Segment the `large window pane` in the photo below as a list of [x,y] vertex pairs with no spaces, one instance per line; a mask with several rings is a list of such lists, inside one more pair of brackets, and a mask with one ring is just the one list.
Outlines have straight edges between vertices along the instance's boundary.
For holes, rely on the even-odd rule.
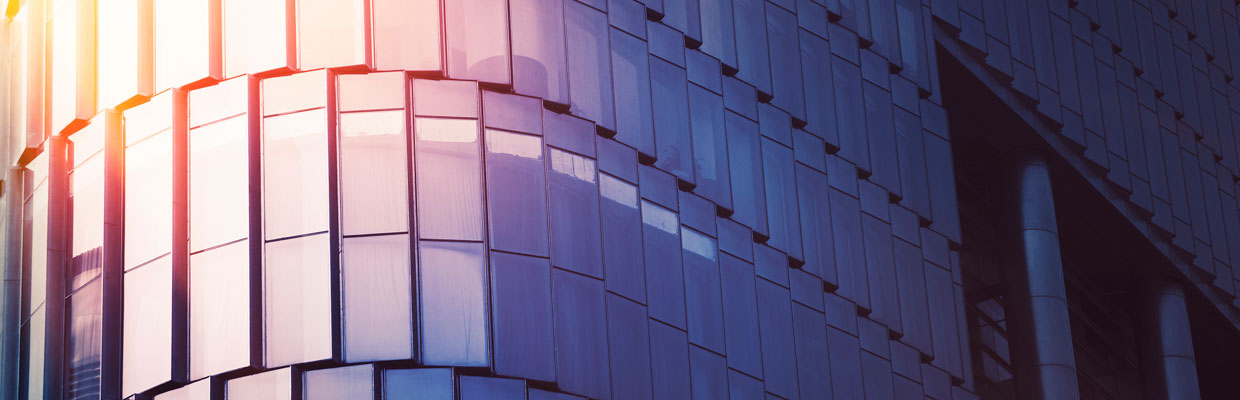
[[27,379],[25,400],[43,399],[44,390],[46,337],[44,333],[46,329],[46,308],[40,308],[34,313],[23,327],[23,333],[27,338],[29,344],[22,356]]
[[75,168],[69,173],[70,191],[70,201],[72,213],[72,239],[70,268],[66,277],[69,290],[75,289],[101,274],[103,257],[104,201],[104,162],[102,153],[96,153]]
[[615,115],[613,109],[611,66],[608,39],[608,27],[606,14],[576,1],[566,1],[564,12],[569,84],[571,91],[571,104],[573,113],[592,121],[608,130],[615,131]]
[[497,374],[542,381],[555,381],[554,339],[552,323],[551,269],[547,259],[494,252],[491,256],[491,285],[495,358],[495,370]]
[[645,275],[642,242],[642,226],[637,187],[606,174],[600,174],[600,183],[603,249],[605,274],[608,290],[624,296],[644,304],[646,300]]
[[466,243],[423,241],[420,246],[419,283],[420,320],[422,345],[421,358],[426,365],[485,366],[489,364],[489,339],[486,307],[487,303],[484,246],[479,243]]
[[297,24],[298,34],[300,69],[307,70],[329,67],[338,67],[362,65],[367,64],[368,41],[365,34],[365,22],[366,12],[364,0],[302,0],[297,2],[298,23]]
[[276,367],[331,358],[333,341],[331,294],[332,290],[329,239],[327,233],[267,243],[265,251],[264,290],[264,310],[266,367]]
[[646,281],[649,311],[651,317],[681,329],[686,329],[684,276],[682,264],[678,217],[675,213],[648,201],[642,200],[643,237],[646,269]]
[[124,269],[132,268],[171,252],[173,223],[172,146],[172,132],[166,130],[131,146],[126,149],[125,188],[125,240]]
[[66,343],[66,366],[65,391],[67,398],[74,399],[98,398],[100,394],[100,374],[102,367],[102,326],[103,322],[102,307],[102,281],[96,280],[85,286],[70,296],[67,302]]
[[173,283],[171,258],[167,257],[124,274],[124,319],[122,396],[144,391],[172,379],[173,345]]
[[264,118],[264,143],[263,155],[265,232],[267,240],[271,240],[327,230],[329,213],[326,109],[310,111]]
[[342,226],[344,235],[399,232],[407,232],[409,208],[405,126],[405,112],[401,110],[347,113],[339,115],[341,160],[341,190]]
[[546,180],[544,171],[542,141],[540,137],[495,130],[487,130],[487,187],[492,249],[542,256],[548,256]]
[[417,201],[420,235],[422,239],[463,240],[482,241],[483,224],[481,168],[478,120],[472,119],[420,118],[415,120],[416,140]]
[[190,379],[195,380],[206,376],[229,371],[250,365],[250,303],[250,286],[249,243],[243,241],[189,256],[189,305]]
[[48,229],[48,203],[49,199],[47,177],[49,152],[44,152],[38,156],[27,166],[30,188],[25,207],[25,223],[29,230],[29,238],[25,243],[23,250],[29,254],[29,259],[26,273],[30,275],[29,287],[30,293],[29,306],[24,312],[34,312],[46,299],[46,293],[47,285],[46,280]]
[[440,4],[439,0],[372,0],[374,41],[374,62],[377,70],[442,71],[443,59]]
[[285,399],[294,400],[294,385],[297,380],[294,375],[298,373],[291,368],[285,368],[274,370],[230,380],[226,383],[225,397],[230,400],[281,400]]
[[216,388],[222,385],[217,385],[215,379],[203,379],[179,388],[154,396],[154,400],[206,400],[217,399],[219,395]]
[[446,2],[444,12],[447,43],[447,58],[448,76],[455,79],[475,80],[500,84],[511,84],[508,18],[507,0],[463,0]]
[[682,229],[682,240],[686,306],[688,319],[688,328],[690,342],[721,354],[725,353],[723,311],[719,269],[717,260],[716,245],[714,239],[690,229]]
[[510,15],[512,24],[513,78],[514,90],[518,93],[539,98],[561,104],[569,104],[568,67],[565,52],[565,39],[563,5],[563,0],[512,0]]
[[56,61],[51,63],[51,111],[51,132],[72,132],[85,125],[86,121],[95,113],[94,72],[94,41],[95,37],[94,0],[53,0],[50,7],[51,16],[48,27],[51,40],[51,59]]
[[422,368],[418,369],[391,369],[384,371],[384,394],[386,399],[416,399],[439,400],[451,400],[455,398],[454,393],[453,370],[446,368]]
[[153,0],[154,13],[155,91],[194,84],[199,84],[211,79],[218,79],[222,78],[221,63],[218,48],[221,42],[219,26],[212,26],[211,20],[219,20],[211,16],[220,12],[218,0]]
[[150,96],[152,87],[152,63],[150,41],[149,19],[140,18],[143,14],[140,9],[141,0],[98,0],[98,36],[97,43],[99,51],[103,56],[98,58],[98,95],[100,108],[109,108],[128,103],[140,96]]
[[404,72],[385,72],[383,73],[357,74],[343,74],[337,76],[338,89],[337,93],[338,101],[337,109],[341,112],[372,110],[387,110],[405,107],[407,100],[406,96],[407,76]]
[[344,357],[347,362],[356,362],[412,358],[413,348],[413,313],[411,293],[410,242],[406,234],[347,238],[343,239],[343,251],[341,256]]
[[249,208],[248,125],[246,116],[238,116],[189,131],[189,176],[190,253],[246,238],[249,233]]
[[600,218],[596,164],[594,160],[549,147],[548,152],[549,176],[548,181],[553,265],[602,278]]
[[224,76],[230,78],[246,73],[259,73],[277,69],[288,68],[290,60],[287,37],[286,15],[289,11],[288,2],[284,0],[221,0],[223,19]]
[[603,281],[557,269],[552,272],[553,291],[554,295],[556,352],[558,382],[565,391],[584,394],[592,398],[606,398],[610,393],[610,381],[605,296]]
[[370,364],[306,371],[303,377],[303,391],[305,400],[363,399],[374,398],[376,386],[374,366]]

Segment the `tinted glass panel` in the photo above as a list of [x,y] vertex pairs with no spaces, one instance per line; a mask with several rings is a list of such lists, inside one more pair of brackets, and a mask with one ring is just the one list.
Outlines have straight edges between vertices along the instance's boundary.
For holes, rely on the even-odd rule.
[[550,266],[547,259],[493,252],[491,265],[492,277],[491,281],[495,358],[495,367],[497,374],[546,381],[555,381],[554,338],[552,327],[551,280]]
[[401,110],[388,111],[340,114],[341,186],[342,229],[344,235],[408,231],[409,208],[405,126],[405,113]]
[[556,269],[552,273],[555,311],[557,316],[555,323],[558,372],[556,377],[564,391],[584,394],[594,398],[605,398],[610,392],[610,380],[607,340],[606,310],[603,281]]
[[565,53],[565,42],[563,0],[510,0],[510,16],[512,24],[513,78],[514,90],[518,93],[541,98],[548,101],[564,104],[569,103],[569,91],[568,68]]
[[461,391],[460,396],[461,400],[517,399],[524,399],[526,388],[524,381],[517,379],[510,379],[472,376],[461,376],[460,381]]
[[464,243],[423,241],[420,246],[419,283],[420,319],[422,347],[422,361],[429,365],[484,366],[489,365],[488,345],[489,341],[486,307],[487,303],[484,249],[482,243]]
[[339,101],[337,106],[340,112],[404,108],[406,103],[406,91],[407,79],[404,72],[387,72],[385,73],[355,74],[337,75],[338,90],[337,95]]
[[344,238],[341,258],[344,350],[346,362],[353,362],[412,358],[412,343],[413,315],[411,292],[410,246],[408,236],[403,234],[352,238]]
[[651,317],[680,328],[685,329],[684,288],[678,218],[676,214],[653,203],[642,200],[643,237],[646,265],[646,283],[649,309]]
[[124,274],[124,289],[123,368],[122,391],[124,395],[141,392],[171,379],[172,342],[173,328],[172,312],[173,296],[172,263],[170,258],[165,258]]
[[299,0],[297,4],[298,21],[297,26],[298,34],[300,70],[309,70],[327,67],[334,67],[362,65],[367,63],[367,41],[365,29],[366,10],[364,0]]
[[617,133],[614,139],[630,146],[647,155],[656,155],[653,128],[652,102],[650,88],[650,69],[645,41],[612,28],[610,36],[612,70]]
[[448,76],[457,79],[467,79],[508,85],[511,81],[508,28],[507,0],[464,0],[446,2],[444,13],[445,17],[444,29],[447,34],[447,56]]
[[696,85],[689,85],[690,111],[696,188],[694,192],[726,208],[731,209],[731,184],[728,166],[726,132],[724,124],[724,111],[723,98]]
[[542,256],[548,256],[546,179],[544,170],[542,141],[540,137],[495,130],[487,130],[487,185],[492,249]]
[[685,294],[690,342],[719,353],[725,353],[723,314],[719,270],[716,251],[716,245],[713,239],[690,229],[682,229],[682,245],[684,258]]
[[189,304],[190,380],[246,366],[250,363],[250,286],[249,245],[243,241],[189,256]]
[[290,368],[284,368],[229,380],[226,384],[226,398],[230,400],[260,400],[267,399],[274,400],[293,399],[293,377],[294,371]]
[[316,110],[305,112],[264,118],[264,147],[263,151],[265,236],[269,240],[316,232],[326,231],[328,227],[328,184],[326,110]]
[[206,379],[154,396],[154,400],[209,400],[218,397],[211,397],[214,395],[218,396],[215,389],[215,381],[210,379]]
[[610,54],[608,42],[607,15],[576,1],[568,1],[565,5],[565,30],[571,94],[572,112],[592,121],[609,130],[615,130],[615,115],[613,109],[613,103]]
[[594,160],[552,148],[548,149],[550,214],[552,249],[552,261],[555,266],[576,271],[597,277],[602,277],[600,221],[596,165]]
[[73,219],[72,230],[72,245],[70,267],[67,278],[70,290],[77,288],[99,275],[102,269],[104,213],[103,204],[103,158],[101,153],[80,165],[69,174],[70,186],[70,199]]
[[385,398],[406,398],[436,400],[454,400],[454,392],[453,373],[451,369],[443,368],[426,368],[422,369],[391,369],[384,371],[384,390]]
[[691,141],[690,118],[687,89],[687,75],[685,70],[658,58],[650,58],[651,92],[653,103],[654,130],[657,144],[657,167],[669,172],[686,181],[692,182],[694,178],[693,167],[693,150]]
[[249,227],[248,124],[244,115],[191,130],[189,134],[189,176],[190,253],[246,238]]
[[436,71],[441,70],[443,53],[440,14],[440,0],[372,0],[374,41],[374,59],[376,70],[395,70]]
[[266,357],[266,366],[273,367],[331,358],[333,341],[332,322],[330,259],[328,235],[320,234],[266,243],[264,281],[264,310]]
[[69,297],[66,312],[68,319],[65,327],[67,332],[66,351],[67,363],[65,385],[65,392],[68,398],[77,399],[98,398],[100,381],[102,337],[102,281],[96,280],[85,286]]
[[124,265],[126,269],[134,267],[171,252],[173,194],[172,185],[172,132],[166,130],[126,148],[125,161],[125,240]]
[[424,239],[469,240],[481,241],[483,237],[483,219],[481,184],[481,165],[478,121],[471,119],[418,118],[415,122],[416,140],[415,146],[418,193],[417,197],[420,237]]
[[646,299],[645,276],[642,242],[642,232],[641,213],[638,201],[638,188],[606,174],[599,174],[600,184],[603,249],[605,276],[608,290],[643,303]]
[[212,40],[211,14],[220,11],[211,7],[212,0],[153,0],[154,9],[155,91],[161,91],[166,88],[177,87],[196,82],[206,78],[220,78],[220,60],[211,56],[213,45],[218,46],[219,42]]
[[92,12],[84,9],[86,2],[78,0],[58,0],[50,2],[49,12],[52,17],[47,27],[51,43],[48,55],[56,61],[50,63],[51,76],[45,78],[50,80],[51,88],[50,119],[52,132],[58,133],[84,114],[88,116],[94,112],[92,103],[89,110],[78,108],[79,102],[85,94],[83,88],[93,82],[79,82],[79,63],[84,65],[94,61],[83,59],[79,47],[88,45],[79,41],[80,29],[89,29],[94,27],[79,26],[79,7],[81,12]]
[[304,400],[355,399],[375,398],[375,384],[374,365],[367,364],[354,366],[324,369],[304,372],[303,380]]

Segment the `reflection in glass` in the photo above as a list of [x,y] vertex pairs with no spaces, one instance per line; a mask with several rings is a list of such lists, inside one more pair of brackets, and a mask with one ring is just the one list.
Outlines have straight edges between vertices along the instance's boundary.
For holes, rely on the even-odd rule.
[[276,367],[331,358],[333,341],[331,292],[332,294],[329,242],[327,233],[266,243],[264,258],[264,310],[266,367]]
[[68,290],[76,289],[99,275],[102,269],[104,217],[104,181],[104,162],[102,153],[97,153],[69,173],[70,190],[69,199],[72,210],[72,239],[70,268],[67,276]]
[[250,283],[249,244],[243,241],[191,255],[189,259],[189,303],[190,381],[250,365]]
[[413,346],[410,252],[409,237],[404,234],[393,235],[344,238],[341,259],[344,356],[347,363],[411,358]]
[[473,366],[487,366],[491,362],[488,350],[489,339],[486,307],[487,303],[484,246],[480,243],[470,243],[423,241],[420,246],[419,283],[419,299],[422,348],[421,355],[423,363],[430,365]]
[[610,35],[612,71],[614,91],[614,101],[616,121],[616,135],[614,139],[636,149],[643,154],[656,155],[653,128],[653,115],[650,80],[650,65],[645,41],[613,28]]
[[95,280],[71,295],[68,300],[66,313],[68,320],[65,327],[67,331],[66,348],[67,366],[65,384],[67,398],[73,399],[98,398],[100,389],[102,334],[102,280]]
[[122,394],[126,395],[141,392],[172,379],[171,366],[173,343],[173,319],[172,312],[173,294],[172,263],[170,257],[164,257],[154,262],[124,274],[124,284]]
[[415,149],[418,214],[420,237],[424,239],[460,240],[482,241],[483,237],[483,218],[481,184],[481,166],[478,121],[473,119],[420,118],[415,119],[416,138]]
[[440,11],[440,0],[371,0],[373,9],[374,53],[375,70],[442,71],[443,56]]
[[30,307],[26,312],[34,312],[46,299],[47,282],[46,281],[48,231],[48,203],[49,197],[47,180],[48,152],[44,151],[27,166],[29,176],[33,184],[33,188],[27,198],[25,208],[26,224],[29,228],[29,239],[25,248],[29,253],[29,269],[30,280],[28,284],[30,289],[29,301]]
[[569,104],[568,68],[565,53],[565,37],[563,13],[563,0],[510,0],[510,17],[512,25],[513,77],[514,91],[520,94],[537,97],[560,104]]
[[266,240],[271,240],[327,230],[329,212],[326,110],[321,109],[311,111],[264,118],[263,147],[264,216]]
[[683,229],[681,237],[684,254],[684,274],[689,338],[691,342],[719,353],[724,353],[725,349],[722,299],[719,270],[716,258],[716,246],[713,239],[690,229]]
[[281,400],[286,399],[293,400],[293,390],[294,374],[298,372],[289,367],[265,372],[233,379],[226,382],[226,398],[230,400]]
[[408,202],[405,124],[405,114],[403,110],[345,113],[339,116],[340,131],[341,171],[340,191],[342,214],[341,222],[344,235],[399,232],[408,231]]
[[576,1],[568,1],[565,5],[565,29],[568,65],[568,75],[570,82],[572,112],[596,123],[609,130],[615,130],[615,116],[613,106],[611,67],[608,39],[608,26],[606,14]]
[[507,0],[462,0],[446,2],[444,10],[447,45],[447,60],[448,76],[454,79],[474,80],[505,85],[511,83],[509,47],[508,11]]
[[696,85],[689,85],[690,113],[695,175],[697,187],[694,192],[726,208],[731,208],[731,193],[728,167],[726,133],[724,122],[724,103],[722,97]]
[[693,152],[690,122],[690,113],[687,90],[687,74],[685,70],[675,65],[656,58],[651,58],[651,93],[653,101],[654,132],[657,145],[658,159],[655,165],[659,168],[672,173],[682,180],[689,181],[694,180],[693,163]]
[[606,282],[608,290],[642,303],[646,302],[645,277],[642,243],[642,226],[637,187],[606,174],[600,174],[600,192],[602,199],[600,207],[602,222],[603,251]]
[[364,0],[301,0],[297,3],[297,26],[298,34],[299,66],[301,70],[310,70],[328,67],[338,67],[364,65],[368,63],[368,42],[365,29],[366,7]]
[[249,233],[248,125],[246,116],[239,116],[191,130],[188,135],[189,169],[189,236],[191,253],[246,238]]
[[642,212],[644,248],[646,271],[646,283],[650,317],[685,330],[684,284],[678,217],[676,213],[644,200],[641,203]]
[[303,391],[305,400],[365,399],[375,398],[375,389],[377,382],[375,382],[374,368],[373,364],[366,364],[308,371],[303,375]]
[[599,192],[596,181],[597,170],[594,160],[549,147],[548,152],[549,174],[548,185],[553,265],[601,278],[602,274]]
[[263,115],[270,116],[323,107],[327,106],[327,86],[329,82],[325,69],[266,79],[261,80],[262,103]]
[[487,130],[487,187],[492,249],[535,255],[548,256],[546,180],[543,159],[542,140],[538,137],[495,130]]

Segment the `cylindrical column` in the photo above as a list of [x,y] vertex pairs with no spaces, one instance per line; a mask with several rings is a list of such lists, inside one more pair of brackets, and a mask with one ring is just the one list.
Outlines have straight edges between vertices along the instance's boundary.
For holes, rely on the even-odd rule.
[[3,295],[0,305],[0,400],[16,399],[18,394],[20,313],[22,265],[23,225],[24,168],[14,167],[8,171],[0,200],[8,220],[0,229],[5,229],[4,259],[0,260],[0,268],[3,268],[3,287],[0,291]]
[[1021,399],[1035,400],[1052,399],[1059,400],[1079,398],[1072,340],[1049,169],[1047,161],[1038,154],[1027,151],[1014,151],[1007,155],[1006,173],[999,184],[1003,188],[1000,235],[1005,259],[1005,309],[1017,392]]
[[1200,400],[1200,394],[1185,293],[1180,283],[1167,279],[1155,279],[1150,282],[1142,300],[1143,306],[1139,317],[1141,322],[1142,364],[1146,384],[1147,400]]

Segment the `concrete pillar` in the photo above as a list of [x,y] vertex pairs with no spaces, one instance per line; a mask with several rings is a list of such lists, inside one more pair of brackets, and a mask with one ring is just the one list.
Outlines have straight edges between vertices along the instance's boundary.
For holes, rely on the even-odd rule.
[[999,232],[1004,260],[1005,305],[1016,387],[1019,398],[1029,400],[1064,400],[1079,399],[1079,395],[1064,279],[1048,163],[1041,155],[1030,151],[1020,150],[1005,155],[1007,165],[998,186],[1002,188],[999,207],[1001,211]]
[[1143,294],[1140,323],[1142,367],[1146,384],[1147,400],[1199,400],[1200,396],[1191,331],[1184,289],[1180,283],[1167,279],[1156,278],[1150,281]]

